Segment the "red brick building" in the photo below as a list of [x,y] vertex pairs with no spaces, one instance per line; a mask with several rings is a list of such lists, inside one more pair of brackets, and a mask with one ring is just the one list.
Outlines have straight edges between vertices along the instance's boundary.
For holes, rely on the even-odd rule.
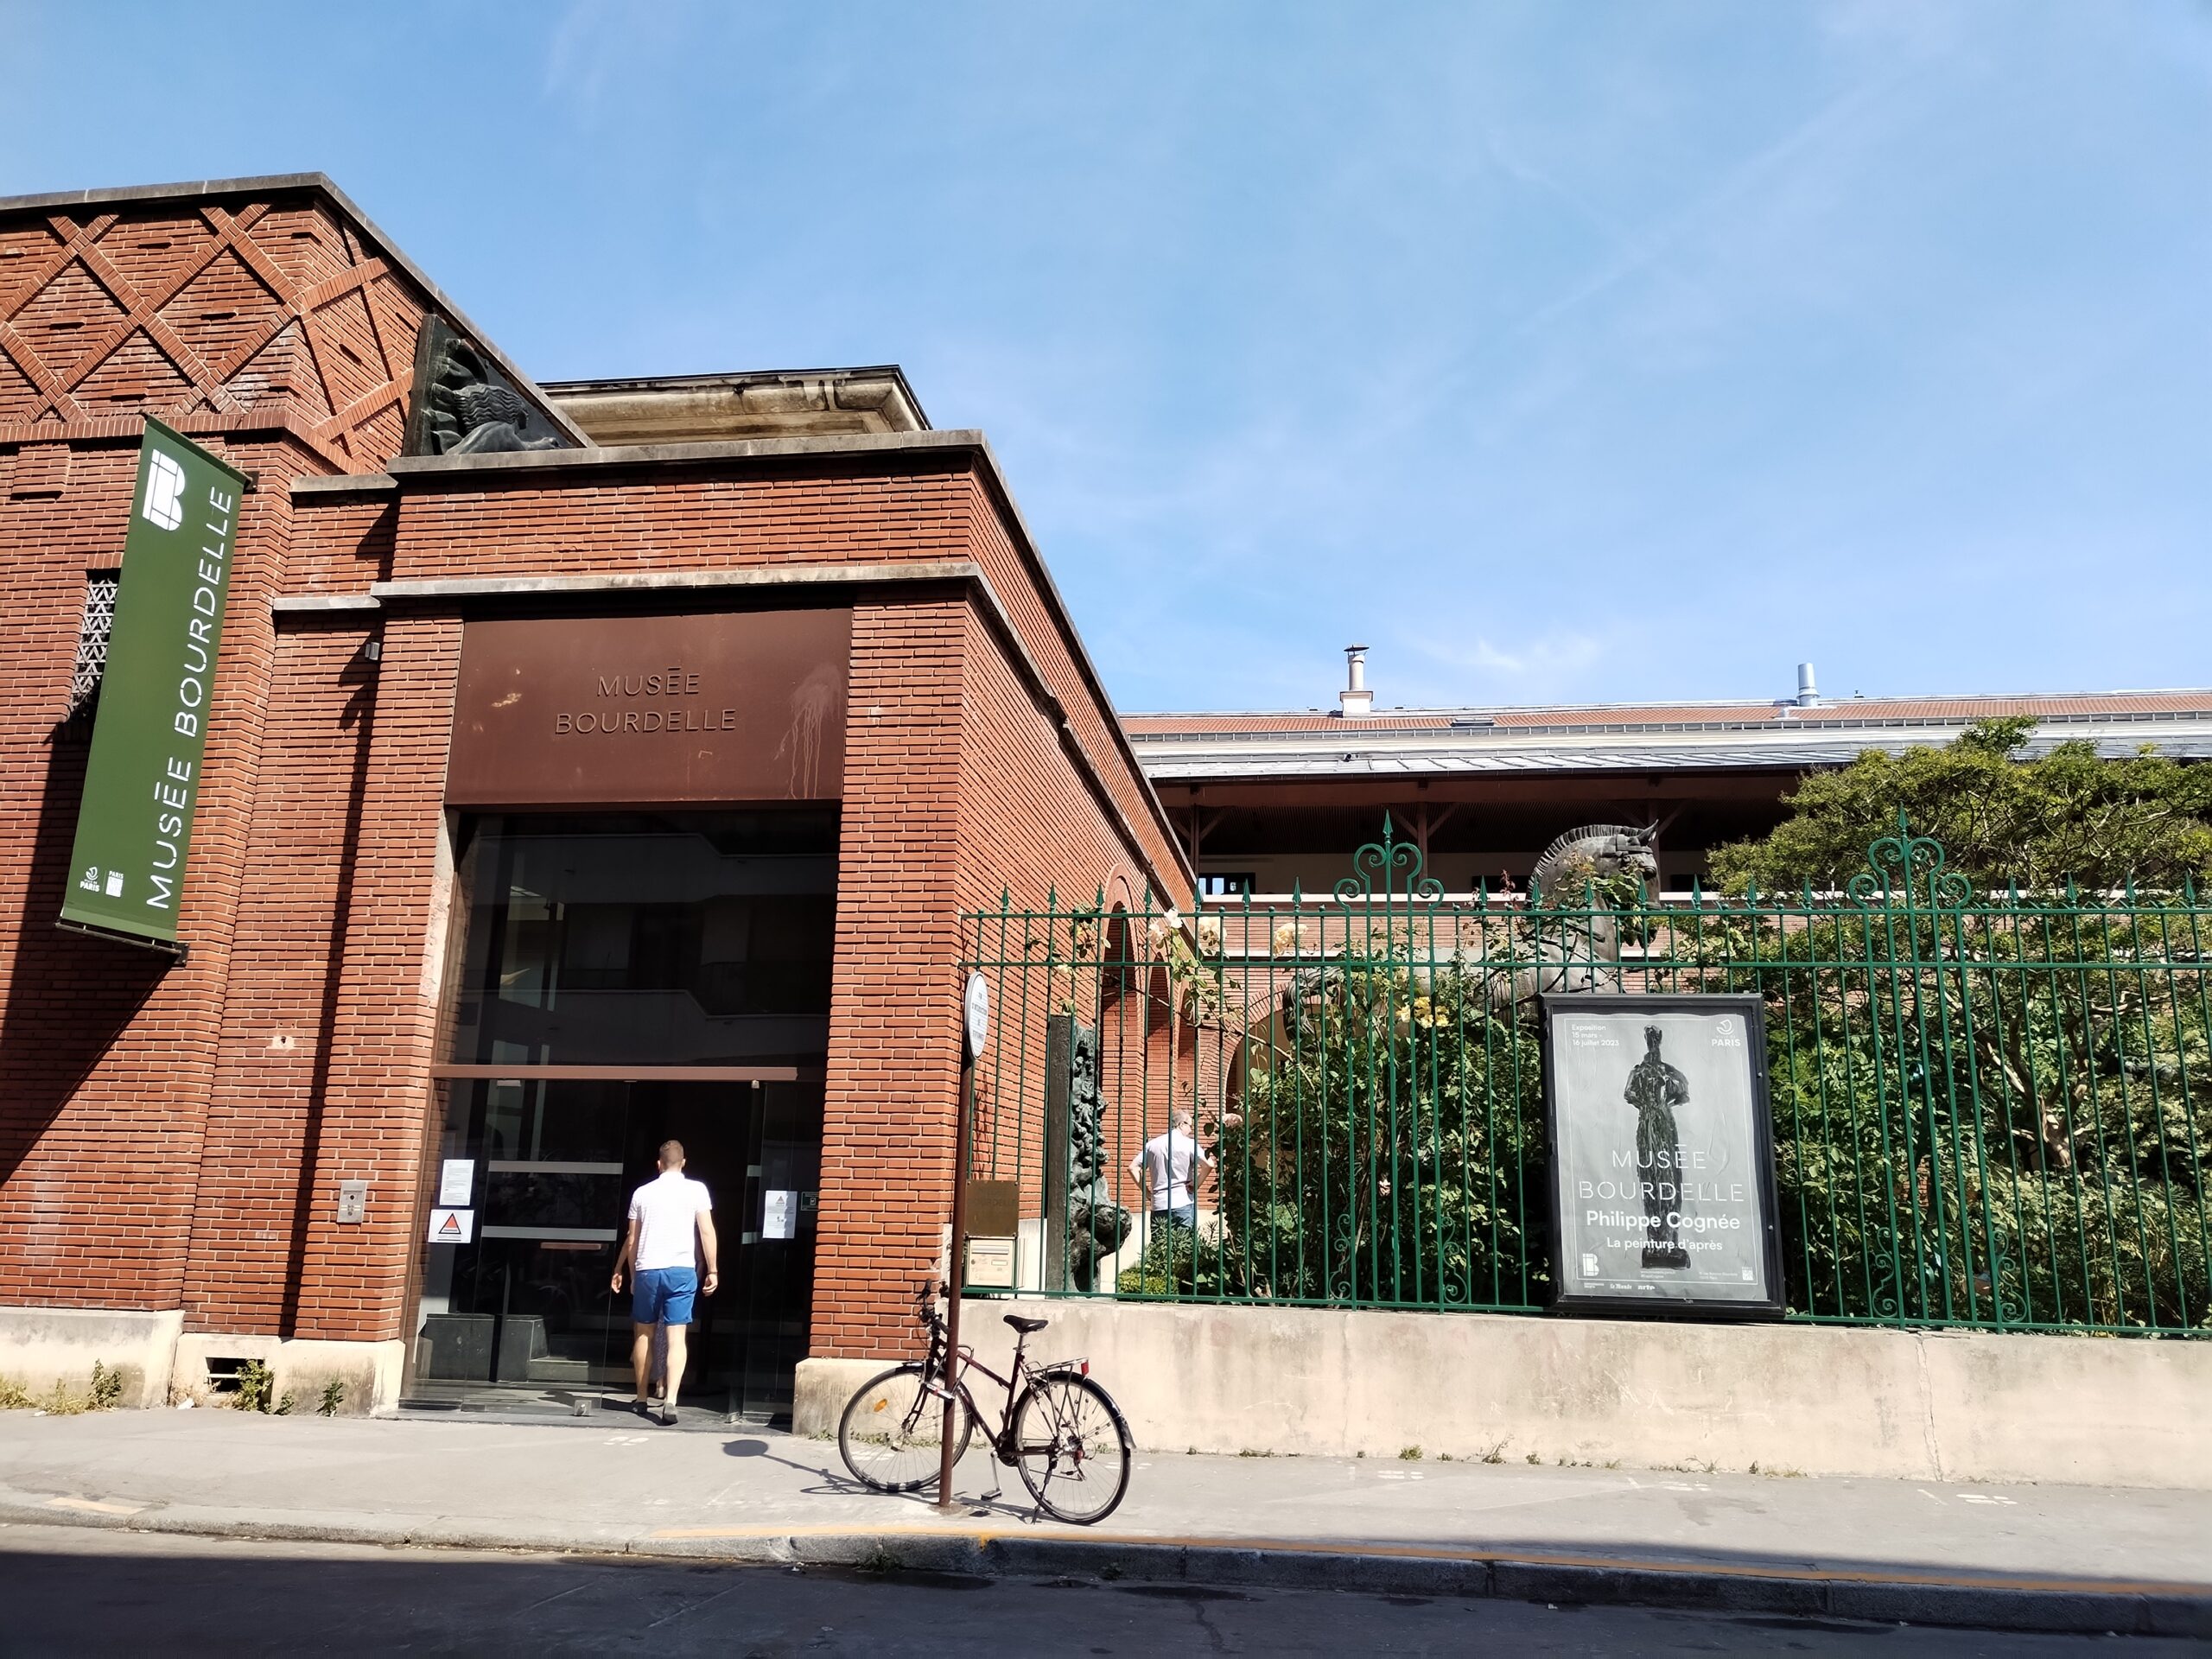
[[[1539,848],[1576,823],[1655,825],[1666,887],[1686,888],[1715,843],[1771,827],[1795,779],[1865,748],[1941,741],[1993,714],[2038,718],[2037,738],[2212,757],[2212,692],[1911,702],[1796,696],[1732,704],[1510,709],[1380,709],[1357,671],[1332,710],[1116,716],[982,435],[931,429],[896,368],[533,384],[324,178],[299,176],[0,201],[0,543],[11,626],[0,638],[0,1376],[35,1386],[121,1364],[143,1402],[212,1389],[255,1359],[297,1395],[344,1382],[349,1408],[574,1398],[623,1376],[627,1313],[606,1287],[628,1191],[671,1133],[716,1195],[725,1283],[702,1320],[690,1398],[757,1416],[783,1410],[801,1357],[862,1359],[906,1348],[907,1297],[940,1258],[950,1175],[962,911],[1041,900],[1190,906],[1195,892],[1326,892],[1387,813],[1450,888],[1526,876]],[[247,474],[175,957],[58,927],[145,416],[152,415]],[[1146,990],[1099,1022],[1146,1077],[1198,1078],[1198,1039]],[[1043,1010],[1006,1010],[1003,1027],[1041,1046]]]
[[[534,386],[325,178],[299,176],[0,201],[0,534],[11,619],[0,653],[0,1372],[33,1379],[124,1362],[149,1403],[262,1358],[292,1388],[345,1380],[351,1407],[587,1386],[618,1374],[627,1324],[605,1288],[626,1198],[664,1134],[681,1133],[718,1200],[725,1279],[691,1382],[703,1404],[774,1412],[802,1355],[864,1357],[905,1344],[904,1302],[941,1253],[957,1061],[957,912],[1014,889],[1191,894],[1192,876],[981,435],[929,430],[896,370]],[[149,413],[250,474],[208,718],[204,780],[179,915],[181,959],[58,929],[105,625]]]

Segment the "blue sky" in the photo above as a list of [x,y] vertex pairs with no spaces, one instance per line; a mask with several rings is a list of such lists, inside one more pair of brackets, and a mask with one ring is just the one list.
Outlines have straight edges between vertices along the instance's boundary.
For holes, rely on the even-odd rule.
[[1782,696],[1808,656],[1830,696],[2212,683],[2212,6],[2201,0],[1350,5],[532,3],[178,6],[0,2],[9,86],[0,193],[311,169],[327,171],[525,368],[543,378],[899,361],[937,424],[988,431],[1111,691],[1123,709],[1302,707],[1331,700],[1348,639],[1366,641],[1382,704]]

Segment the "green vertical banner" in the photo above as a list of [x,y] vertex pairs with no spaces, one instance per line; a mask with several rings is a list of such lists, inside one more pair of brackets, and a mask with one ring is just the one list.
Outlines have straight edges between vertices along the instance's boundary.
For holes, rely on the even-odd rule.
[[245,476],[158,421],[147,419],[61,918],[67,925],[162,944],[175,944],[184,874],[200,785],[207,719]]

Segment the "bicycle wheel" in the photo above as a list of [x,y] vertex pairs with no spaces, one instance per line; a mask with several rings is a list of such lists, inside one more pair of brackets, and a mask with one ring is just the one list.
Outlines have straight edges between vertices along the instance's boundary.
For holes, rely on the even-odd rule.
[[[940,1475],[945,1400],[924,1387],[922,1364],[910,1362],[874,1376],[852,1396],[841,1417],[838,1440],[842,1460],[855,1479],[874,1491],[891,1493],[912,1491],[934,1485]],[[974,1430],[974,1419],[964,1401],[955,1401],[955,1459],[965,1452]]]
[[1126,1492],[1133,1462],[1133,1440],[1123,1417],[1106,1391],[1090,1377],[1070,1374],[1050,1374],[1035,1380],[1018,1410],[1015,1433],[1020,1475],[1042,1511],[1071,1524],[1093,1524],[1111,1514]]

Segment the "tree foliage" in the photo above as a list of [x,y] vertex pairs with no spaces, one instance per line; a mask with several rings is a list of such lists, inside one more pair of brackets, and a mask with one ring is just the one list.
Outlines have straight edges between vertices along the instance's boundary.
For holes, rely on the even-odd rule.
[[1949,744],[1891,753],[1870,748],[1842,769],[1810,775],[1788,799],[1793,816],[1765,837],[1720,847],[1712,856],[1713,874],[1722,890],[1771,892],[1838,887],[1864,867],[1870,842],[1896,832],[1901,813],[1916,834],[1935,838],[1948,851],[1948,865],[1984,889],[2059,890],[2070,880],[2086,890],[2137,886],[2167,891],[2212,874],[2212,767],[2185,765],[2145,748],[2126,759],[2102,759],[2090,742],[2070,741],[2031,759],[2022,753],[2035,722],[2008,718],[1978,722]]
[[1793,1308],[1845,1319],[2167,1329],[2212,1325],[2207,1161],[2212,1155],[2212,1011],[2199,980],[2205,938],[2191,906],[1985,906],[1945,913],[1929,910],[1925,880],[1909,906],[1831,904],[1805,912],[1703,912],[1671,921],[1661,945],[1669,958],[1700,965],[1678,975],[1675,988],[1758,991],[1766,1001],[1770,1080],[1785,1272]]
[[1546,1276],[1529,1226],[1543,1208],[1541,1071],[1529,1034],[1492,1011],[1480,976],[1453,963],[1420,960],[1403,930],[1378,929],[1341,967],[1300,986],[1250,1055],[1240,1105],[1221,1125],[1222,1215],[1235,1272],[1256,1294],[1283,1299],[1518,1306],[1537,1294]]
[[[1892,844],[1887,885],[1867,897],[1643,909],[1628,931],[1643,942],[1631,989],[1758,993],[1764,1001],[1787,1306],[1800,1314],[1853,1320],[2116,1329],[2212,1329],[2212,918],[2179,898],[1973,899],[1940,874],[1930,843]],[[1173,1233],[1121,1281],[1124,1294],[1455,1306],[1541,1306],[1551,1282],[1539,1049],[1533,1025],[1496,1007],[1486,988],[1536,952],[1541,931],[1573,925],[1574,912],[1528,911],[1507,931],[1471,916],[1441,947],[1430,931],[1380,925],[1291,982],[1245,1039],[1219,1121],[1219,1228]]]

